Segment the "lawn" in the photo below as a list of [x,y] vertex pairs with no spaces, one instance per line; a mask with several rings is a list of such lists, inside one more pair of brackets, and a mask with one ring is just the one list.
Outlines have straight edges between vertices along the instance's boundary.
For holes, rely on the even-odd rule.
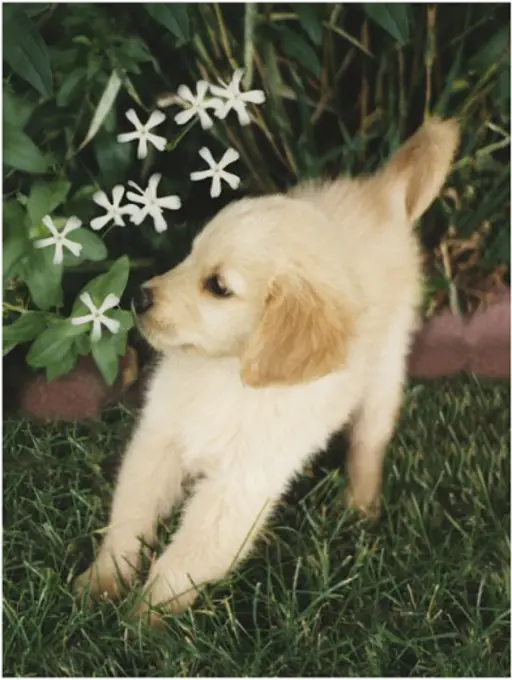
[[376,675],[509,676],[510,670],[510,401],[508,385],[467,379],[414,385],[408,389],[405,408],[386,463],[383,516],[372,526],[340,506],[345,479],[338,466],[343,460],[344,443],[339,437],[311,470],[296,481],[249,561],[225,582],[206,591],[195,609],[176,619],[169,619],[164,632],[147,630],[128,620],[130,598],[119,606],[104,604],[87,612],[74,602],[69,591],[72,579],[91,560],[96,533],[107,519],[112,479],[123,445],[133,424],[133,415],[120,407],[106,413],[100,423],[40,426],[14,419],[4,423],[4,674],[20,676],[345,676]]

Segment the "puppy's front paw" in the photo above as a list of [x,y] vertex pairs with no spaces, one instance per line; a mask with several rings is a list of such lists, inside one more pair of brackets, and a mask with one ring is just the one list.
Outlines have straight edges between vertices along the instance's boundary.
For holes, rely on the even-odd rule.
[[91,606],[93,601],[102,599],[109,600],[118,600],[126,586],[131,584],[135,573],[133,569],[127,569],[122,572],[116,565],[113,559],[101,559],[96,561],[84,572],[77,577],[73,585],[73,590],[76,595],[80,597],[87,596],[87,605]]
[[174,578],[169,574],[150,576],[141,596],[142,600],[134,610],[132,615],[148,621],[152,625],[160,628],[163,624],[162,617],[165,613],[171,613],[177,615],[182,613],[192,605],[198,596],[198,589],[193,586],[188,578]]
[[344,500],[346,507],[354,510],[367,519],[374,521],[378,519],[380,515],[381,503],[380,494],[375,494],[365,493],[365,490],[356,490],[349,487],[345,492]]

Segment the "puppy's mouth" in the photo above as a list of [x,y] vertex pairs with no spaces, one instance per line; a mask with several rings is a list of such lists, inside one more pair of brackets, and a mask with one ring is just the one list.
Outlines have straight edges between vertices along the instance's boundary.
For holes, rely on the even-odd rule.
[[185,343],[180,340],[175,330],[171,325],[167,324],[163,326],[151,318],[151,311],[140,314],[135,313],[132,305],[132,310],[136,327],[139,332],[149,345],[159,352],[163,352],[180,347],[189,349],[195,346],[191,343]]

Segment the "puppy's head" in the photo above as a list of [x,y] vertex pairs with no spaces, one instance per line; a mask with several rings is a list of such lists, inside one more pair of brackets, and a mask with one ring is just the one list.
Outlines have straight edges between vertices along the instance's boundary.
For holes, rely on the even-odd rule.
[[[281,196],[242,200],[223,209],[195,239],[190,256],[173,270],[145,284],[145,298],[140,306],[139,326],[151,344],[163,353],[176,347],[188,347],[213,357],[239,357],[243,382],[254,387],[309,381],[343,368],[361,304],[358,294],[357,276],[350,270],[350,253],[340,267],[339,233],[344,228],[358,229],[358,221],[376,221],[375,228],[380,228],[378,210],[368,208],[355,186],[351,193],[345,189],[347,205],[338,205],[334,212],[323,200],[321,191],[306,198]],[[385,222],[412,222],[421,215],[438,193],[448,171],[457,141],[457,126],[451,122],[434,121],[420,129],[376,175],[363,181],[370,188],[364,193],[371,202],[378,194],[388,207]],[[349,213],[350,225],[343,224]]]
[[325,268],[336,269],[336,264],[325,243],[327,218],[311,204],[282,196],[237,201],[220,212],[195,240],[189,257],[173,270],[146,283],[139,306],[139,326],[150,343],[160,351],[186,346],[213,357],[236,356],[240,358],[242,380],[253,386],[299,382],[323,375],[342,365],[345,353],[345,340],[349,327],[349,316],[339,294],[338,277],[325,276]]

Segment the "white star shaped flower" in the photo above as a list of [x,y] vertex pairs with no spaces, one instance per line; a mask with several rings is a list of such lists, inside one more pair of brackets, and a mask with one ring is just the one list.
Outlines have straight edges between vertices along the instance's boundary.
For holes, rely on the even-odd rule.
[[214,98],[205,101],[206,94],[208,90],[208,82],[201,80],[196,83],[196,95],[193,94],[187,85],[180,85],[177,92],[179,97],[183,100],[188,103],[187,107],[173,118],[178,125],[182,125],[186,123],[196,115],[199,117],[201,125],[203,129],[208,129],[212,127],[213,121],[206,109],[211,108],[215,110],[224,104],[218,99]]
[[77,258],[80,254],[82,249],[82,245],[65,237],[69,234],[69,233],[81,227],[82,222],[75,216],[70,217],[66,222],[63,230],[60,233],[49,214],[41,219],[47,229],[52,233],[51,237],[36,240],[33,245],[37,248],[44,248],[55,244],[55,249],[53,261],[54,264],[61,264],[63,260],[64,248],[67,248]]
[[124,186],[118,185],[112,189],[112,201],[111,203],[106,193],[102,191],[98,191],[93,195],[92,200],[98,205],[104,208],[106,211],[105,215],[95,218],[91,221],[90,225],[93,230],[99,230],[106,226],[112,220],[116,226],[126,226],[122,215],[133,215],[138,211],[137,207],[130,204],[122,206],[120,204],[125,191]]
[[231,148],[226,151],[218,164],[214,159],[209,149],[204,146],[199,152],[200,156],[205,160],[210,167],[210,170],[198,171],[191,173],[190,178],[194,181],[196,181],[208,178],[212,178],[212,182],[210,192],[212,198],[218,197],[221,192],[221,180],[224,180],[233,190],[237,189],[240,183],[240,178],[234,174],[226,171],[225,167],[239,159],[240,155],[235,149]]
[[135,110],[130,109],[125,114],[128,119],[135,127],[135,131],[127,133],[122,133],[117,136],[117,141],[123,143],[135,140],[139,140],[137,152],[137,157],[142,160],[147,156],[148,150],[148,142],[154,145],[158,151],[163,151],[167,143],[167,138],[148,132],[153,128],[159,125],[166,119],[166,115],[162,112],[158,110],[152,112],[147,122],[143,125],[136,114]]
[[211,85],[209,90],[216,96],[225,100],[221,106],[216,107],[215,115],[220,119],[224,119],[232,108],[236,111],[241,125],[247,125],[251,123],[247,108],[247,103],[260,104],[266,100],[265,93],[261,90],[255,90],[244,92],[240,92],[240,83],[245,69],[237,69],[234,73],[230,84],[228,85],[222,82],[222,87]]
[[117,296],[111,293],[106,296],[100,307],[96,307],[89,293],[80,294],[80,299],[85,306],[90,310],[90,314],[78,317],[73,317],[71,320],[72,325],[81,325],[92,322],[91,342],[97,342],[101,337],[102,333],[101,326],[104,325],[112,334],[116,334],[119,330],[120,326],[120,322],[105,315],[106,311],[115,307],[119,304],[120,300]]
[[178,210],[181,206],[181,199],[176,195],[171,195],[163,197],[157,197],[157,188],[162,176],[158,172],[149,178],[147,188],[144,190],[133,181],[129,181],[128,184],[137,190],[139,194],[129,191],[127,193],[127,198],[135,203],[143,205],[139,209],[136,205],[136,211],[130,219],[135,225],[140,225],[145,218],[149,215],[153,218],[155,228],[157,232],[161,233],[167,229],[167,223],[163,216],[163,209]]

